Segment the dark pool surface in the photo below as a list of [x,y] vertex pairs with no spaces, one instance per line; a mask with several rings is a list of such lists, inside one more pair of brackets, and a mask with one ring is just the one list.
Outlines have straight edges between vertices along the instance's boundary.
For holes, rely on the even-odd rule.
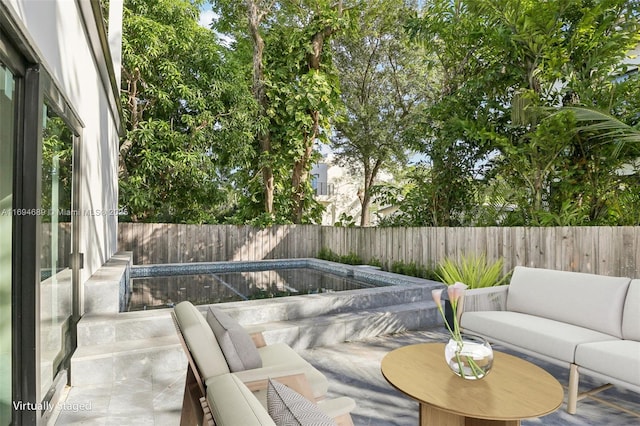
[[376,287],[376,285],[309,268],[296,268],[245,272],[222,272],[191,275],[159,276],[132,279],[131,284],[132,292],[129,304],[130,311],[168,307],[187,299],[195,304],[208,304],[279,297],[332,292]]

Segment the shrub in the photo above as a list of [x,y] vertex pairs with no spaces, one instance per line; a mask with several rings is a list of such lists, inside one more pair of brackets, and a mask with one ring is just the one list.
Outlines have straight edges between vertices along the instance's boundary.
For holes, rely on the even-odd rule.
[[339,256],[330,249],[323,246],[317,256],[320,259],[329,261],[338,262],[339,260]]
[[401,261],[394,261],[390,269],[390,272],[426,279],[433,279],[437,277],[432,269],[427,267],[423,265],[418,264],[415,262],[405,263]]
[[363,264],[362,258],[354,252],[350,252],[346,255],[339,255],[334,252],[329,248],[323,247],[319,252],[317,256],[320,259],[335,262],[353,265],[358,265]]
[[363,260],[357,254],[353,252],[349,252],[349,254],[338,257],[340,258],[340,263],[342,263],[352,265],[359,265],[363,264]]
[[503,274],[504,259],[501,258],[491,264],[487,262],[486,254],[481,255],[461,256],[460,262],[450,258],[446,258],[437,266],[436,273],[437,277],[443,282],[447,284],[453,284],[456,282],[461,282],[469,286],[469,288],[480,288],[500,285],[504,284],[510,274]]
[[371,258],[368,263],[369,265],[381,268],[383,267],[383,265],[382,261],[376,258]]

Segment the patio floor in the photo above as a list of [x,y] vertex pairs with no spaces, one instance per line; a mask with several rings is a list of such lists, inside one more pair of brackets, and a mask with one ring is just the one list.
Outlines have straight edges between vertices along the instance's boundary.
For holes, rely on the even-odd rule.
[[[446,341],[442,328],[399,334],[305,350],[301,355],[328,376],[330,382],[329,397],[350,396],[358,402],[352,416],[356,426],[408,426],[418,424],[418,404],[404,396],[389,385],[380,373],[380,361],[390,351],[401,346],[432,341]],[[124,425],[147,425],[166,426],[179,425],[180,412],[184,382],[184,372],[151,378],[124,380],[99,386],[74,387],[69,390],[64,405],[59,405],[61,410],[54,425],[89,425],[93,426]],[[576,415],[568,415],[565,403],[555,412],[545,417],[521,421],[523,425],[640,425],[640,417],[624,410],[630,410],[640,414],[640,395],[623,389],[613,388],[578,402],[578,411]],[[566,387],[568,377],[568,370],[518,354],[551,372]],[[583,376],[580,389],[601,384]],[[612,407],[611,402],[621,405],[624,409]],[[495,345],[495,349],[513,353]]]

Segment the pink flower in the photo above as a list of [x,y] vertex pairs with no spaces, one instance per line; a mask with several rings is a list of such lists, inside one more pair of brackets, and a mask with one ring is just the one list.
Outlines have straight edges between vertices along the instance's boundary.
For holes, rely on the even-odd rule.
[[456,283],[448,287],[447,291],[449,299],[454,307],[458,301],[463,295],[465,290],[468,286],[460,282],[456,282]]
[[444,289],[435,289],[437,290],[432,290],[432,297],[436,304],[438,308],[438,309],[442,309],[441,302],[441,298],[443,290]]

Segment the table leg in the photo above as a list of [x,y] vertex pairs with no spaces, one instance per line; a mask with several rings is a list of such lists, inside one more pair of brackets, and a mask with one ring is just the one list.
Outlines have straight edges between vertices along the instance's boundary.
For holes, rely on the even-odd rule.
[[420,404],[420,417],[419,415],[420,426],[520,426],[520,420],[491,420],[471,418],[444,411],[426,404]]
[[452,413],[446,412],[428,405],[421,403],[420,406],[420,426],[465,426],[465,418],[461,416]]

